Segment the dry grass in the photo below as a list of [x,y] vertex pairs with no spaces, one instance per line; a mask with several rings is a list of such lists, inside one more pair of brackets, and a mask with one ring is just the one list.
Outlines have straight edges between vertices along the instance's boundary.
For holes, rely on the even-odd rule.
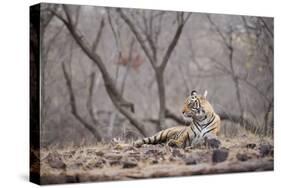
[[235,138],[227,138],[222,135],[220,139],[222,143],[221,148],[215,150],[206,148],[190,149],[183,150],[183,149],[172,148],[165,145],[147,145],[140,148],[135,148],[130,144],[119,141],[115,141],[105,144],[101,143],[91,146],[84,146],[78,147],[70,146],[62,148],[46,148],[41,150],[40,159],[41,184],[75,182],[95,181],[118,180],[122,180],[159,177],[178,176],[201,174],[240,172],[268,170],[273,170],[273,141],[269,138],[261,138],[248,134],[247,136],[243,135]]

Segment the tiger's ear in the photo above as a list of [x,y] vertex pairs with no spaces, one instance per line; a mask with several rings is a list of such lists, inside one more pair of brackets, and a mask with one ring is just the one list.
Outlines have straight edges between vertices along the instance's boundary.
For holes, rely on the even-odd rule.
[[197,91],[196,90],[192,90],[191,92],[191,96],[196,96],[197,95]]
[[206,89],[203,95],[203,96],[206,100],[208,92]]

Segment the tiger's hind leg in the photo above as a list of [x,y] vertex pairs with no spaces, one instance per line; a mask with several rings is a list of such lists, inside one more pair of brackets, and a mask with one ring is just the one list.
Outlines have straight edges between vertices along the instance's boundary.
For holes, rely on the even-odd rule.
[[168,146],[172,147],[183,148],[184,149],[186,145],[185,141],[182,139],[170,139],[167,143]]
[[174,139],[170,139],[167,143],[168,146],[173,147],[183,148],[186,147],[182,144],[184,143],[179,142],[179,141]]
[[188,132],[183,132],[175,139],[168,139],[170,140],[166,143],[170,146],[173,147],[183,148],[183,150],[186,146],[186,143],[188,139],[189,141],[189,137]]

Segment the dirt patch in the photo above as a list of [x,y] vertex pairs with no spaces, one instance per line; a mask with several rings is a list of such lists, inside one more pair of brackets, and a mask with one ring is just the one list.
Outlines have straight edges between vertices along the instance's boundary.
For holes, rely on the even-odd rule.
[[98,144],[93,146],[75,147],[70,147],[59,149],[42,149],[41,154],[40,167],[41,184],[69,183],[74,182],[104,181],[111,180],[125,180],[147,178],[177,176],[223,173],[256,171],[273,170],[273,144],[271,141],[254,137],[246,137],[229,140],[225,138],[220,139],[222,143],[220,148],[216,149],[201,148],[195,149],[184,149],[173,148],[166,145],[145,145],[140,148],[136,148],[127,143],[115,142],[107,144]]

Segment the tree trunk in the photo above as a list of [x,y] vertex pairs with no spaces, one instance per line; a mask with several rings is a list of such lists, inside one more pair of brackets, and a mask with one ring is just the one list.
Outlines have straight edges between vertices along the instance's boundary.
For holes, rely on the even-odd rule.
[[[264,130],[264,134],[265,136],[268,135],[272,134],[272,130],[274,129],[270,130],[270,129],[273,125],[273,122],[268,120],[270,119],[270,113],[272,113],[273,101],[271,101],[268,106],[267,110],[264,117],[264,124],[265,122]],[[268,126],[271,125],[270,127]]]
[[156,72],[156,78],[158,90],[159,102],[159,118],[158,116],[159,122],[157,127],[157,131],[158,131],[162,130],[165,125],[165,116],[166,102],[165,93],[164,76],[163,71],[158,69]]
[[233,65],[233,53],[232,40],[232,36],[230,36],[230,42],[231,40],[229,47],[228,46],[229,52],[229,62],[232,75],[232,79],[234,83],[236,95],[237,101],[238,102],[238,106],[240,113],[240,122],[243,127],[244,125],[244,109],[242,104],[240,92],[239,83],[238,77],[236,75]]
[[134,127],[143,135],[141,136],[146,136],[146,134],[143,128],[145,126],[135,118],[134,118],[132,113],[131,112],[127,110],[122,107],[122,103],[121,105],[119,102],[111,92],[109,88],[106,87],[106,89],[108,93],[110,98],[114,105],[121,113],[122,114],[128,119],[130,123],[134,125]]
[[233,78],[236,90],[236,95],[239,108],[240,112],[240,114],[241,124],[244,125],[243,118],[244,120],[244,109],[242,104],[240,92],[239,83],[238,79],[236,78],[237,77]]

